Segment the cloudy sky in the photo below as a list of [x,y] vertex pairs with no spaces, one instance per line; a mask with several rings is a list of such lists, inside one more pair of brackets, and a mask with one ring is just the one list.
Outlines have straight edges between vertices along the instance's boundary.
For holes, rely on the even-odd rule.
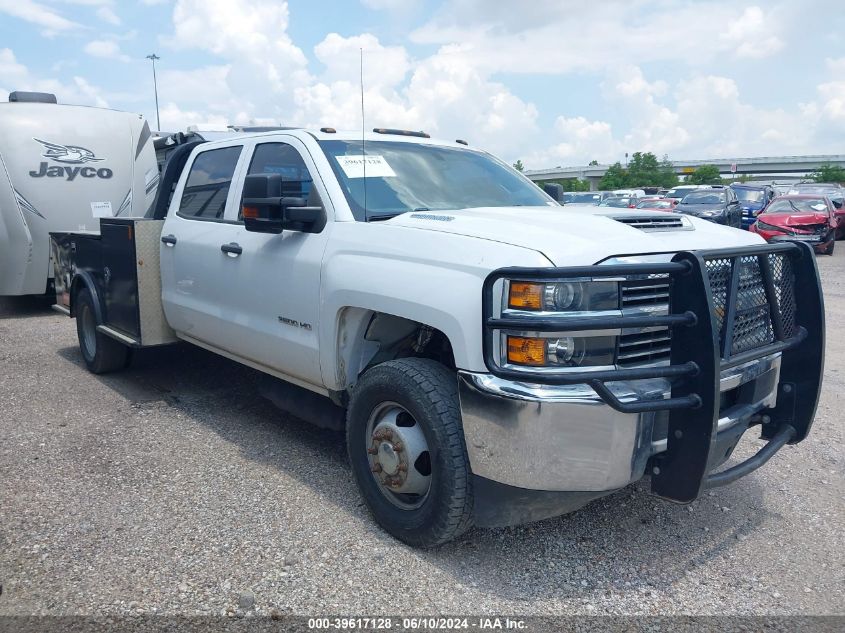
[[511,161],[521,158],[528,169],[622,160],[625,152],[648,151],[678,159],[831,153],[845,153],[845,11],[842,0],[651,0],[454,0],[443,2],[419,0],[0,0],[0,96],[16,88],[56,92],[60,102],[88,104],[140,112],[155,123],[151,68],[144,55],[157,52],[162,129],[177,130],[193,123],[272,123],[357,129],[360,125],[359,49],[363,49],[367,126],[422,129],[438,137],[466,139]]

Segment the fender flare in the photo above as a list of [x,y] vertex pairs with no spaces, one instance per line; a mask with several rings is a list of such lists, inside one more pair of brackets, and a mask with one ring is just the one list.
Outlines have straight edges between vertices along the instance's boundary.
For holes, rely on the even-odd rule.
[[70,307],[71,317],[75,317],[75,302],[77,294],[86,287],[90,292],[94,301],[94,305],[95,317],[98,325],[105,324],[105,313],[104,304],[93,275],[87,271],[77,272],[71,283],[70,294]]

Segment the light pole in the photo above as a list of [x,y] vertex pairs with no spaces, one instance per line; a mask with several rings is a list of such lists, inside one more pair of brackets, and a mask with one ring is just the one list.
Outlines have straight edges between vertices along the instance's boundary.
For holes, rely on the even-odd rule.
[[153,74],[154,82],[155,102],[156,106],[157,130],[159,131],[161,130],[159,114],[159,108],[157,90],[157,84],[155,66],[155,61],[161,58],[154,53],[153,54],[147,55],[146,58],[152,61]]

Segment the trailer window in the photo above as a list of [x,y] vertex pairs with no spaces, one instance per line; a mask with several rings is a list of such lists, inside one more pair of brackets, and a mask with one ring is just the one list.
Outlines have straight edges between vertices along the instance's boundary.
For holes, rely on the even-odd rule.
[[225,206],[234,172],[243,146],[233,146],[201,152],[193,162],[180,202],[179,215],[194,219],[223,219]]

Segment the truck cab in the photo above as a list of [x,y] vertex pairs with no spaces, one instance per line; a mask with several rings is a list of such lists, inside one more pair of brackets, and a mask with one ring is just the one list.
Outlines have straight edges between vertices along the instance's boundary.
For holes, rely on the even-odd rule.
[[[822,296],[812,251],[799,244],[766,245],[758,236],[681,215],[592,207],[563,207],[505,163],[462,142],[437,141],[421,133],[377,129],[365,135],[323,130],[280,130],[201,143],[173,154],[163,173],[156,213],[149,219],[119,221],[100,236],[53,235],[68,282],[57,309],[76,317],[83,357],[93,372],[114,371],[126,365],[129,348],[181,341],[197,345],[280,378],[281,401],[298,413],[318,411],[313,422],[345,431],[352,472],[374,517],[388,532],[412,545],[433,546],[455,538],[471,526],[509,525],[565,513],[647,476],[657,496],[687,504],[709,487],[724,485],[759,467],[785,444],[801,442],[810,430],[820,389],[824,340]],[[756,426],[768,442],[756,457],[717,473],[747,430]],[[120,279],[110,258],[130,251],[129,279]],[[130,321],[128,327],[112,318],[134,300]]]

